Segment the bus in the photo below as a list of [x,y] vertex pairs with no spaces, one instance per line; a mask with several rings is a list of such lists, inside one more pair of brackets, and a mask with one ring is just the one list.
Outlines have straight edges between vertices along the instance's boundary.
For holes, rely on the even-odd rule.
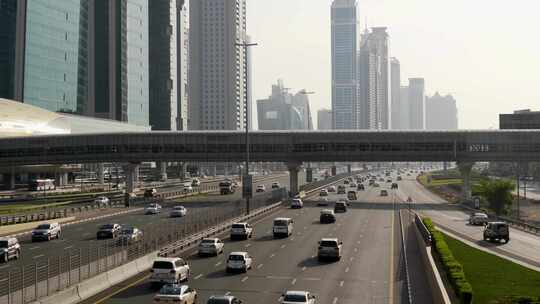
[[29,191],[38,191],[55,190],[55,188],[54,179],[34,179],[36,180],[31,180],[29,183]]

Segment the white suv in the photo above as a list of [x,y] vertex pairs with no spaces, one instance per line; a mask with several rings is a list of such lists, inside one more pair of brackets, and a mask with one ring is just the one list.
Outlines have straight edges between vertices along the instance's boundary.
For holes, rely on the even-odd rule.
[[227,263],[226,272],[230,272],[237,271],[247,272],[247,270],[252,268],[253,259],[252,258],[247,252],[231,252],[227,260]]
[[17,239],[15,238],[0,238],[0,258],[1,258],[3,262],[7,262],[11,259],[19,259],[21,254],[21,247]]
[[190,274],[190,268],[186,261],[181,258],[159,258],[154,261],[151,271],[152,274],[150,280],[152,284],[166,283],[171,284],[176,284],[181,282],[187,280]]
[[311,294],[307,291],[287,291],[282,297],[280,303],[283,304],[315,304],[315,296]]
[[236,223],[232,224],[231,228],[230,237],[232,239],[242,238],[245,239],[251,238],[253,233],[253,229],[251,225],[250,224],[243,222],[245,223]]
[[298,209],[303,208],[303,203],[301,199],[297,198],[293,199],[292,198],[291,207],[293,209]]
[[329,259],[333,259],[340,260],[342,255],[342,242],[341,242],[336,238],[324,238],[319,242],[318,253],[318,259],[321,260],[328,258]]
[[46,223],[38,225],[32,232],[32,241],[46,240],[48,241],[52,239],[59,239],[61,234],[61,228],[59,224],[55,222],[53,223]]

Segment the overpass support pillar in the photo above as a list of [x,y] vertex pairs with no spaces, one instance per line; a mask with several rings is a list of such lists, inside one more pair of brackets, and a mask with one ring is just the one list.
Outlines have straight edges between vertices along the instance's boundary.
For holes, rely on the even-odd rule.
[[124,166],[124,171],[126,178],[126,192],[128,193],[132,193],[134,192],[139,180],[139,173],[138,175],[139,167],[139,163],[130,163]]
[[16,177],[15,173],[11,172],[13,173],[4,173],[3,175],[3,179],[4,185],[7,190],[15,190],[16,185],[16,181],[15,179]]
[[105,171],[103,163],[99,163],[97,166],[97,170],[96,170],[98,182],[101,186],[102,185],[105,183],[105,175],[104,171]]
[[55,174],[55,186],[59,187],[63,187],[67,185],[68,183],[68,174],[64,172],[58,172],[56,173]]
[[313,182],[313,169],[311,167],[307,167],[309,168],[306,168],[306,183],[310,183]]
[[353,165],[349,164],[347,166],[347,172],[348,174],[352,173],[352,166]]
[[288,169],[290,178],[290,197],[292,197],[296,196],[299,192],[299,173],[302,162],[288,162],[286,165]]
[[158,164],[160,172],[160,180],[163,182],[167,181],[168,177],[167,172],[167,162],[159,162]]
[[474,162],[458,162],[457,165],[463,179],[462,198],[463,201],[469,201],[472,199],[471,186],[471,172],[474,165]]
[[334,164],[331,168],[331,176],[336,176],[337,174],[337,168]]

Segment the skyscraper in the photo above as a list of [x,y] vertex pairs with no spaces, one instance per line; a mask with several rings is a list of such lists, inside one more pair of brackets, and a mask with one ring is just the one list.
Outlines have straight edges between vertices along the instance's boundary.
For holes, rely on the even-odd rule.
[[391,129],[404,129],[401,119],[401,114],[402,108],[400,100],[401,98],[400,88],[401,86],[400,63],[398,59],[394,57],[390,58],[391,68]]
[[357,4],[357,0],[334,0],[331,9],[331,45],[332,67],[332,105],[333,125],[335,129],[358,129],[361,111],[358,102],[357,59],[358,50],[357,33],[358,33]]
[[432,97],[426,97],[426,129],[431,130],[458,130],[458,110],[456,105],[456,101],[452,95],[441,96],[437,91]]
[[17,100],[49,110],[76,113],[82,113],[86,104],[87,92],[87,69],[88,51],[86,42],[88,33],[87,28],[88,2],[78,0],[54,1],[42,0],[0,0],[0,97]]
[[190,32],[189,36],[190,50],[189,78],[190,118],[190,129],[209,130],[236,130],[243,129],[246,112],[244,106],[246,59],[243,48],[235,45],[246,41],[246,0],[215,0],[211,1],[190,1]]
[[410,121],[411,120],[410,115],[409,93],[409,87],[407,86],[401,86],[399,91],[400,97],[400,114],[399,112],[400,127],[401,129],[406,130],[411,128]]
[[328,109],[322,109],[318,111],[317,123],[318,121],[317,128],[319,130],[331,130],[332,128],[332,111]]
[[359,63],[358,67],[359,73],[358,79],[359,83],[359,100],[361,111],[361,127],[367,129],[389,129],[391,122],[391,99],[390,66],[388,34],[385,27],[375,27],[370,31],[366,30],[362,36],[359,57]]
[[408,101],[410,106],[410,129],[416,130],[420,130],[425,129],[426,124],[425,123],[425,82],[423,78],[410,78],[409,81],[408,97]]
[[117,120],[143,126],[149,125],[149,23],[148,0],[122,0],[118,1],[98,0],[89,1],[89,42],[91,53],[89,64],[89,98],[87,113],[92,116]]

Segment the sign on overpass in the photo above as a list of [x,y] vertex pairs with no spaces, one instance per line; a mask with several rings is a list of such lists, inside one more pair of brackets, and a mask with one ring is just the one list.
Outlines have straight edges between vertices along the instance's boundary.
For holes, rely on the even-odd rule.
[[[488,131],[332,131],[323,132],[303,131],[259,131],[250,133],[250,157],[253,161],[296,162],[395,161],[540,161],[540,130],[492,130]],[[58,135],[0,139],[0,166],[24,165],[60,163],[133,162],[150,161],[226,161],[235,162],[244,160],[245,146],[243,132],[238,131],[205,132],[199,131],[165,132],[119,133],[84,135]]]

